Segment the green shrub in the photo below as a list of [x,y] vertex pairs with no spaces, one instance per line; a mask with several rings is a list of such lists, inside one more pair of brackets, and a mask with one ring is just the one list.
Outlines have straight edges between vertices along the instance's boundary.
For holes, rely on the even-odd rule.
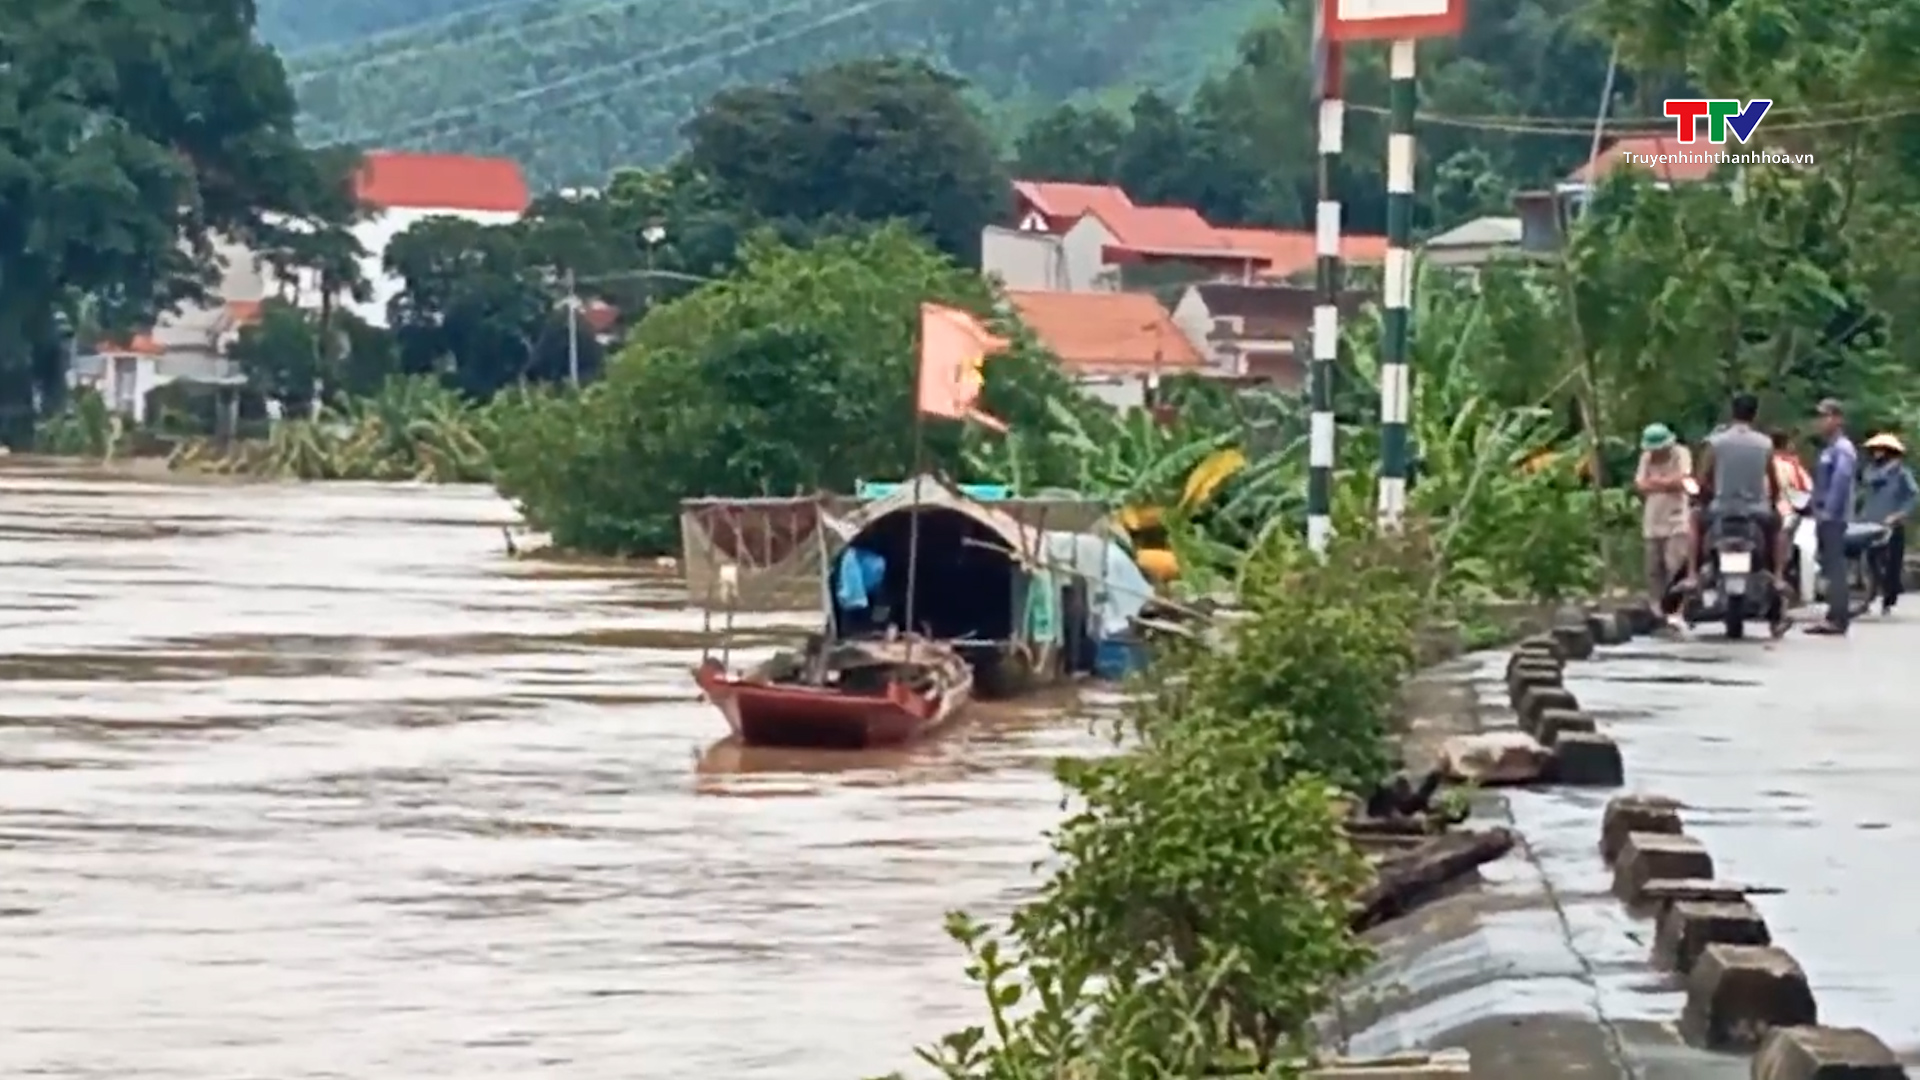
[[986,993],[990,1022],[952,1034],[920,1054],[951,1080],[1295,1075],[1313,1055],[1312,1021],[1369,958],[1348,920],[1369,872],[1341,829],[1342,787],[1364,787],[1387,765],[1385,737],[1400,682],[1409,669],[1430,560],[1422,537],[1376,540],[1360,528],[1323,562],[1286,542],[1256,552],[1241,578],[1244,621],[1229,633],[1228,647],[1188,646],[1159,654],[1121,728],[1133,744],[1113,758],[1060,763],[1058,774],[1080,806],[1051,837],[1057,869],[1000,932],[956,913],[948,928],[969,954],[968,973]]

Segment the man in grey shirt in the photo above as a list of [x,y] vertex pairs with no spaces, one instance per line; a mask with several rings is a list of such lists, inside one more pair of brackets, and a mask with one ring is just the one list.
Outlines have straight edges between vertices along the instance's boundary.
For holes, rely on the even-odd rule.
[[1855,500],[1855,481],[1858,470],[1857,451],[1845,431],[1843,410],[1838,400],[1826,399],[1817,406],[1821,433],[1826,442],[1815,469],[1811,511],[1814,517],[1821,573],[1826,589],[1827,619],[1806,629],[1810,635],[1845,635],[1851,616],[1845,539]]
[[[1776,582],[1784,581],[1784,550],[1780,536],[1780,523],[1774,509],[1780,497],[1772,464],[1773,448],[1771,437],[1757,429],[1758,400],[1753,394],[1741,393],[1732,398],[1730,422],[1710,436],[1701,464],[1700,484],[1707,507],[1703,537],[1713,522],[1730,516],[1755,521],[1762,534],[1761,551],[1765,552]],[[1783,629],[1781,604],[1772,607],[1776,632]]]

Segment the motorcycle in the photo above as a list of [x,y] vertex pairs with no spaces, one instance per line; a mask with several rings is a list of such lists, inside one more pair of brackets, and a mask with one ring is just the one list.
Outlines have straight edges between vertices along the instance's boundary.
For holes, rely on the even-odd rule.
[[[1850,522],[1843,545],[1847,562],[1849,610],[1853,617],[1864,615],[1878,601],[1882,580],[1880,568],[1893,532],[1889,526],[1874,522]],[[1796,491],[1790,498],[1794,513],[1788,534],[1793,540],[1788,566],[1789,583],[1795,595],[1807,602],[1824,603],[1827,583],[1819,570],[1818,548],[1814,521],[1807,512],[1811,497]]]
[[[1771,626],[1783,626],[1785,591],[1773,572],[1774,554],[1765,547],[1766,534],[1759,520],[1739,515],[1722,515],[1708,522],[1704,555],[1696,584],[1682,599],[1679,612],[1689,627],[1714,621],[1723,624],[1728,639],[1743,639],[1748,619],[1765,618]],[[1685,483],[1686,494],[1696,502],[1700,493],[1697,483],[1690,478]]]

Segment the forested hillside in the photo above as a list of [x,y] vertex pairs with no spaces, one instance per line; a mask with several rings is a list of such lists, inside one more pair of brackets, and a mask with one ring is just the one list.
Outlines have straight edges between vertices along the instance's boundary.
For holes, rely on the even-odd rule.
[[257,30],[260,38],[286,53],[298,54],[359,43],[374,35],[413,29],[434,20],[482,10],[529,12],[541,7],[553,8],[553,0],[541,0],[531,5],[525,0],[332,0],[319,4],[298,0],[259,0]]
[[1020,112],[1119,86],[1192,90],[1208,72],[1231,64],[1240,34],[1272,8],[1272,0],[704,0],[563,0],[441,20],[348,49],[290,58],[290,75],[304,111],[307,138],[375,146],[436,147],[500,153],[520,159],[543,183],[599,183],[613,166],[660,163],[680,145],[679,127],[720,88],[765,82],[842,59],[903,53],[923,57],[970,80],[982,96]]

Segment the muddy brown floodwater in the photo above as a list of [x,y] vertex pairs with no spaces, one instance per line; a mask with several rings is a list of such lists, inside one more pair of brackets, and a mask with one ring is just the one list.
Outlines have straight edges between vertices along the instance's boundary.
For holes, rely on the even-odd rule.
[[[911,1048],[979,1014],[939,920],[954,905],[999,912],[1027,888],[1060,804],[1048,759],[1101,746],[1081,722],[1044,709],[991,713],[938,744],[892,756],[810,757],[713,745],[724,725],[691,689],[700,628],[665,580],[509,561],[501,549],[511,510],[485,490],[391,486],[235,486],[132,482],[13,466],[0,470],[0,1075],[127,1078],[712,1077],[847,1080],[912,1066]],[[764,628],[750,658],[778,635]]]

